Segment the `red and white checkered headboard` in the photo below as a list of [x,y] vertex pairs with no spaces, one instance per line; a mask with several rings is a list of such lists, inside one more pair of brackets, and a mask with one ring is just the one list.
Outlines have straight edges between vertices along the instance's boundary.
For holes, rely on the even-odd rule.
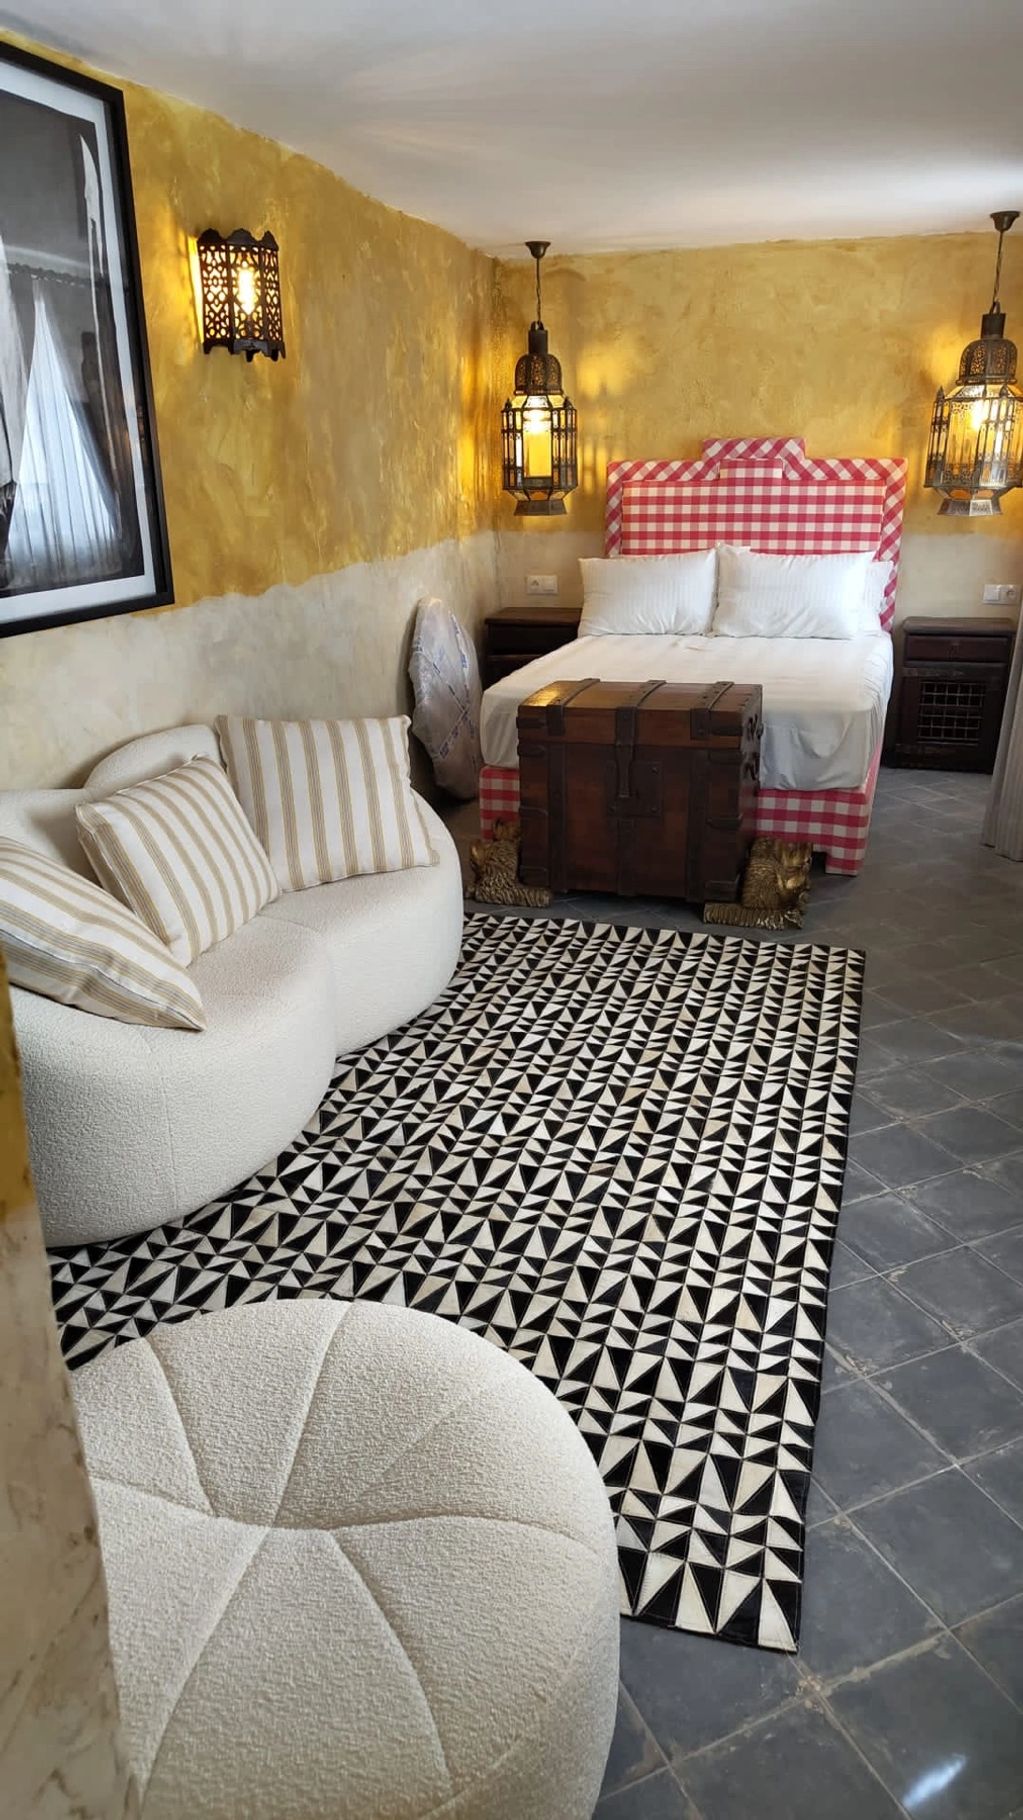
[[880,621],[887,630],[892,626],[906,484],[906,461],[902,458],[849,457],[808,459],[801,439],[712,439],[704,442],[702,455],[695,460],[615,461],[608,465],[604,553],[625,556],[670,554],[730,542],[765,552],[785,554],[831,554],[866,551],[893,564]]

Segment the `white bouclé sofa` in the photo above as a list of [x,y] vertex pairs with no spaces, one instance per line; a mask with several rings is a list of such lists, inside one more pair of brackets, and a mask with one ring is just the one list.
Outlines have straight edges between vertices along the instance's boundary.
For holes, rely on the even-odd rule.
[[[324,1096],[337,1056],[374,1040],[419,1014],[448,983],[457,961],[462,932],[462,888],[457,851],[439,818],[420,802],[438,862],[434,867],[359,878],[283,895],[238,932],[199,957],[191,968],[209,1019],[203,1033],[143,1027],[85,1013],[22,990],[12,991],[34,1175],[47,1243],[59,1246],[109,1239],[178,1219],[242,1182],[295,1138]],[[91,877],[76,836],[75,805],[169,770],[195,756],[221,757],[212,727],[189,726],[138,738],[98,763],[82,788],[0,793],[0,835],[28,843]]]

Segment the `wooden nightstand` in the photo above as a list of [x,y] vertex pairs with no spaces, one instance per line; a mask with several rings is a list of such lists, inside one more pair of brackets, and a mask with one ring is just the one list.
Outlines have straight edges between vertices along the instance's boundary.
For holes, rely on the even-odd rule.
[[485,622],[483,685],[487,687],[541,655],[555,650],[575,639],[581,614],[581,608],[544,603],[504,609],[488,616]]
[[1001,618],[969,618],[957,619],[910,617],[903,622],[902,662],[899,685],[895,755],[895,764],[920,768],[991,771],[994,764],[1008,680],[1015,630],[1012,620]]

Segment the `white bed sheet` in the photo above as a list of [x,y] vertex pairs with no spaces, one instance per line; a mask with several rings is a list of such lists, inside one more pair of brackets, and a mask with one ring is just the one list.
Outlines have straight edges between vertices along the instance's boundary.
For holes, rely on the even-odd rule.
[[882,736],[893,673],[892,641],[885,632],[848,640],[626,635],[586,636],[541,657],[490,687],[483,697],[480,735],[485,764],[514,769],[518,766],[516,718],[519,702],[552,681],[586,678],[632,682],[657,679],[701,684],[727,680],[763,686],[764,730],[761,757],[761,786],[803,791],[857,788],[866,776],[871,758]]

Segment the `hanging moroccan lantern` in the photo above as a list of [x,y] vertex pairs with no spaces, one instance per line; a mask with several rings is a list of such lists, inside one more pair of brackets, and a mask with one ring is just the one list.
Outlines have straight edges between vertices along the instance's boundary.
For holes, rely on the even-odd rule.
[[1023,483],[1023,390],[1016,381],[1017,347],[1004,337],[1005,317],[999,302],[1003,241],[1020,211],[995,212],[992,219],[999,236],[992,307],[982,318],[980,338],[969,343],[962,353],[956,386],[947,393],[939,389],[933,411],[926,471],[926,485],[946,495],[939,509],[941,515],[989,516],[1000,514],[1000,495]]
[[548,334],[542,320],[540,263],[550,244],[544,240],[525,243],[536,264],[536,319],[529,327],[527,352],[516,362],[514,394],[505,403],[502,415],[503,487],[517,498],[516,515],[565,515],[565,496],[577,486],[577,421],[575,408],[564,392],[560,362],[548,350]]

